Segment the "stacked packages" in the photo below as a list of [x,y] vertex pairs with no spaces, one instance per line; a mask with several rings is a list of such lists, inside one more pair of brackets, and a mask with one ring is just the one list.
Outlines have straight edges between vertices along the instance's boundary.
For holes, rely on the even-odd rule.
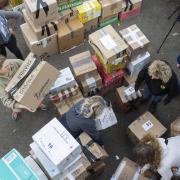
[[69,67],[68,67],[59,71],[59,76],[50,90],[50,98],[57,108],[60,114],[61,115],[63,115],[65,113],[78,102],[83,99],[82,95],[79,89],[79,87]]

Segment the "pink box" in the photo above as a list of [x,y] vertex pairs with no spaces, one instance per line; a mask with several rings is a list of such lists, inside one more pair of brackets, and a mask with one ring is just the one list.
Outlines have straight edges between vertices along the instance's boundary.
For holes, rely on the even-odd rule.
[[135,7],[137,8],[133,8],[131,11],[121,12],[119,14],[119,19],[122,21],[124,21],[130,17],[134,16],[138,16],[139,15],[141,11],[141,7]]

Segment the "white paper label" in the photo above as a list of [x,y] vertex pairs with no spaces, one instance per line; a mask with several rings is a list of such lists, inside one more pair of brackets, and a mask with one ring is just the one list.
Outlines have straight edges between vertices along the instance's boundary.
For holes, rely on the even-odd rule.
[[135,91],[134,87],[130,87],[128,88],[124,91],[127,96],[128,96],[132,95]]
[[92,89],[90,88],[95,88],[96,86],[96,80],[92,77],[87,79],[86,78],[86,82],[89,88]]
[[147,122],[142,125],[143,129],[146,131],[147,131],[153,127],[153,123],[149,120]]
[[108,35],[105,35],[105,36],[100,39],[100,40],[104,47],[108,50],[110,50],[116,47],[117,45],[113,39]]

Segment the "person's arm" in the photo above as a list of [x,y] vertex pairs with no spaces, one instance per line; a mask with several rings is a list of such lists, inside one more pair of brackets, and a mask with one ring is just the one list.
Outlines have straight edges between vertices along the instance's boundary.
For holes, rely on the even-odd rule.
[[91,137],[93,141],[97,142],[98,144],[102,146],[103,145],[104,145],[101,134],[100,133],[100,132],[96,130],[95,123],[93,119],[88,119],[90,118],[86,119],[83,121],[84,122],[80,124],[81,129],[85,132]]

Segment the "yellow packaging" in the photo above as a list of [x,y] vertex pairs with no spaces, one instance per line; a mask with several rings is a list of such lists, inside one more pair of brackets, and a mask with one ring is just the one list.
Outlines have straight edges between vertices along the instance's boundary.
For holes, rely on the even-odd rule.
[[127,61],[127,55],[123,55],[125,56],[119,58],[119,63],[113,63],[115,64],[108,63],[104,63],[104,62],[101,57],[96,54],[96,56],[101,64],[103,65],[104,69],[107,74],[110,74],[114,71],[116,71],[120,69],[124,69],[126,67]]
[[91,1],[87,1],[83,3],[83,4],[76,7],[78,11],[78,16],[79,20],[83,23],[85,23],[100,16],[101,16],[101,7],[100,3],[96,0],[89,0]]

